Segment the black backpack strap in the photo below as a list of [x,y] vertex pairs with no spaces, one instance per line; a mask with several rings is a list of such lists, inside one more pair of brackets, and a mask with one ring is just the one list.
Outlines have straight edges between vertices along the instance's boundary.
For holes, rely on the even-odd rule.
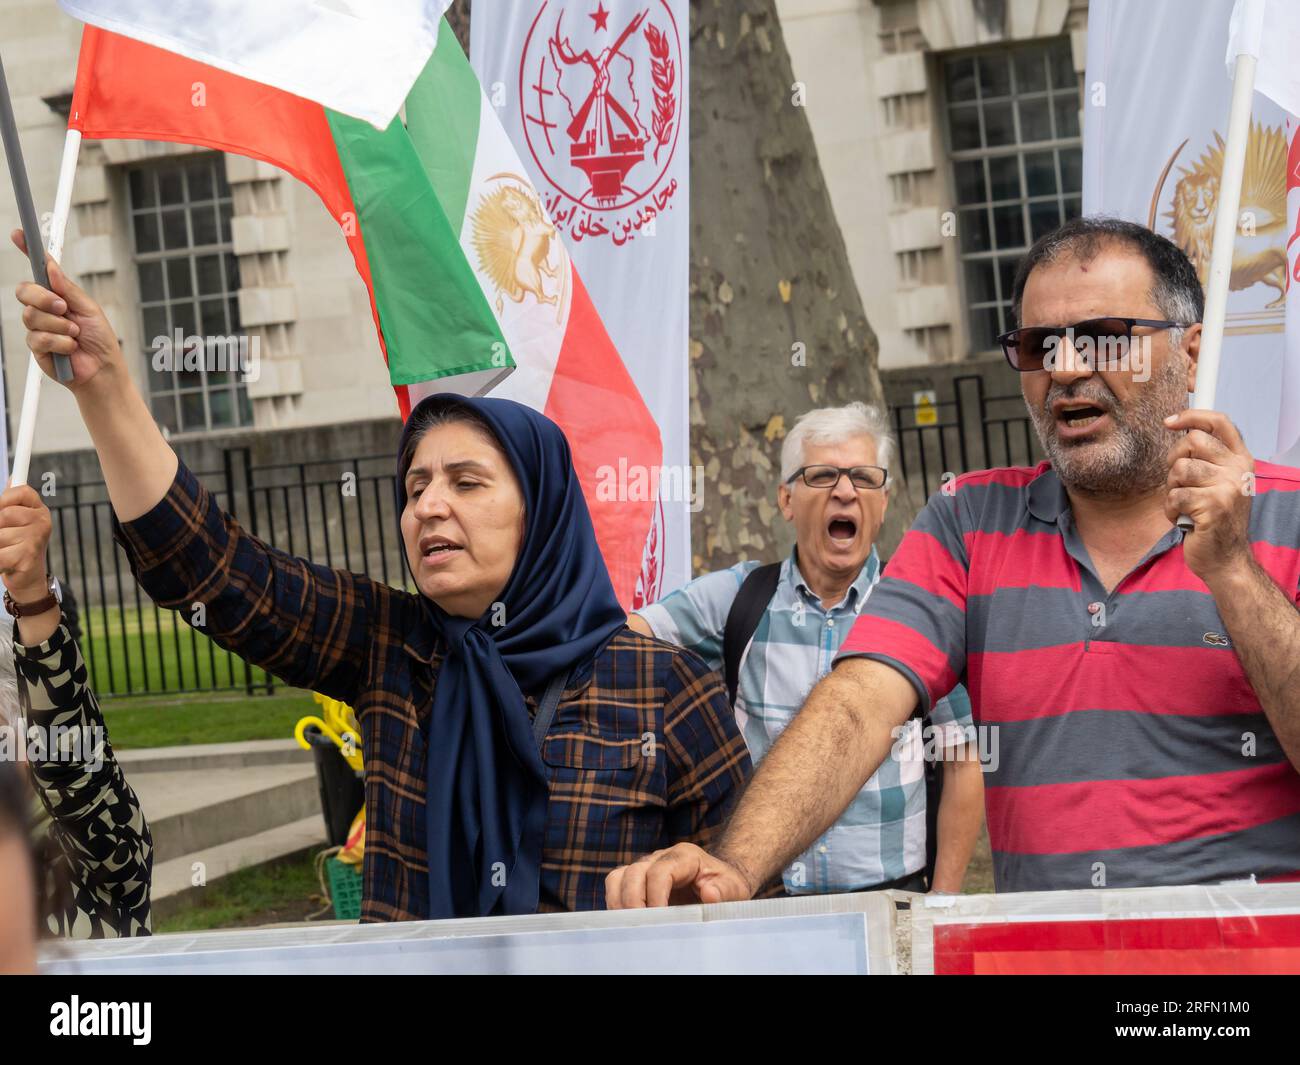
[[729,701],[735,706],[741,658],[777,588],[782,562],[760,565],[747,574],[728,613],[723,635],[723,653],[724,675]]

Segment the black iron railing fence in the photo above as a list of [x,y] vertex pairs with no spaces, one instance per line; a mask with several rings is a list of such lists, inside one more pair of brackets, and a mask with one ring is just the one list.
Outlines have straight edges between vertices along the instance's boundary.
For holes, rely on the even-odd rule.
[[1043,456],[1020,392],[989,394],[983,376],[971,374],[953,377],[953,395],[921,411],[913,407],[890,407],[890,418],[900,449],[895,464],[909,491],[919,502],[941,487],[945,472],[955,474],[997,466],[1036,464]]
[[[53,513],[49,566],[77,597],[82,648],[92,685],[99,695],[178,694],[227,690],[272,691],[278,681],[214,644],[181,612],[161,609],[142,592],[113,538],[111,507],[102,481],[67,485],[58,484],[46,501]],[[269,544],[326,566],[347,568],[399,586],[408,582],[399,544],[390,455],[253,465],[248,448],[225,449],[221,469],[195,470],[200,481],[244,527]]]
[[[72,589],[79,603],[82,648],[95,691],[101,696],[186,693],[218,691],[271,692],[278,682],[259,669],[215,646],[180,613],[158,608],[138,587],[112,534],[112,513],[103,482],[58,485],[48,500],[53,526],[49,558],[51,569]],[[201,482],[250,531],[269,544],[326,566],[347,568],[398,586],[411,586],[401,550],[393,491],[391,454],[253,465],[248,447],[234,447],[223,451],[221,468],[195,471]],[[954,377],[952,396],[934,404],[932,421],[918,421],[915,408],[892,407],[890,416],[900,446],[895,468],[907,491],[920,501],[941,486],[943,475],[994,466],[1037,462],[1040,452],[1020,395],[989,395],[979,374]]]

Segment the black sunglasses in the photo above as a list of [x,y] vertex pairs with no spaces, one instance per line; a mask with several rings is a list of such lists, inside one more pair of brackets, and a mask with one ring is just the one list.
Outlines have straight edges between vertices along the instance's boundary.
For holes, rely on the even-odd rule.
[[1138,326],[1160,330],[1186,327],[1187,323],[1126,317],[1103,317],[1058,327],[1020,327],[996,337],[1011,367],[1021,373],[1055,368],[1056,353],[1064,339],[1069,339],[1078,360],[1090,369],[1124,369],[1128,366],[1133,327]]
[[850,468],[840,468],[828,465],[810,465],[799,469],[787,479],[787,484],[791,484],[800,477],[808,487],[820,489],[835,489],[843,475],[848,475],[853,486],[858,489],[882,489],[889,477],[886,468],[875,466],[858,466]]

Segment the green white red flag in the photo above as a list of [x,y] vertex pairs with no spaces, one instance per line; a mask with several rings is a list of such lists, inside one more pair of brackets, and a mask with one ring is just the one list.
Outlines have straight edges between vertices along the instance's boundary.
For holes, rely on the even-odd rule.
[[[68,125],[86,137],[160,140],[204,146],[265,161],[310,185],[339,224],[369,294],[378,332],[403,418],[421,396],[441,389],[476,392],[513,369],[497,392],[546,412],[566,433],[604,557],[621,602],[631,603],[651,518],[652,500],[633,492],[612,500],[603,488],[620,463],[646,470],[658,468],[662,454],[659,432],[449,26],[442,21],[433,53],[407,99],[407,126],[395,118],[383,131],[322,104],[130,38],[86,27]],[[194,106],[195,83],[203,84],[202,106]]]

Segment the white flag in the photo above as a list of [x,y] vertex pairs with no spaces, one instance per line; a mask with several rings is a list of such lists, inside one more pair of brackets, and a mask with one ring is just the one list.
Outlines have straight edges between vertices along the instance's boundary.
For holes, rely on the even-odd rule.
[[1234,76],[1236,57],[1241,54],[1254,55],[1257,59],[1254,88],[1291,114],[1300,114],[1300,67],[1297,63],[1297,49],[1300,45],[1300,5],[1293,0],[1236,0],[1231,13],[1226,61],[1230,80]]
[[[1207,279],[1232,84],[1221,76],[1225,34],[1232,14],[1233,0],[1203,0],[1191,6],[1183,0],[1092,0],[1089,15],[1084,123],[1084,214],[1112,214],[1144,224],[1169,237],[1188,253],[1204,284]],[[1296,220],[1288,220],[1288,115],[1270,99],[1256,95],[1253,106],[1231,273],[1216,405],[1236,422],[1253,454],[1262,459],[1278,458],[1282,412],[1300,407],[1294,381],[1286,386],[1288,253]],[[1140,60],[1134,42],[1158,41],[1161,55],[1178,56],[1177,63]]]
[[385,129],[396,115],[435,47],[439,23],[451,0],[285,0],[58,0],[64,11],[85,23],[177,53],[222,70],[317,102]]
[[[1268,97],[1291,116],[1300,115],[1300,29],[1300,4],[1275,0],[1237,0],[1232,12],[1226,61],[1230,78],[1235,72],[1236,56],[1243,54],[1256,55],[1255,91]],[[1276,458],[1285,464],[1300,465],[1300,298],[1288,301],[1286,313],[1286,349],[1281,382],[1282,401],[1278,421]],[[1287,259],[1289,280],[1296,281],[1300,257],[1300,168],[1297,137],[1300,127],[1293,116],[1287,121],[1288,159],[1286,170],[1288,217]]]

